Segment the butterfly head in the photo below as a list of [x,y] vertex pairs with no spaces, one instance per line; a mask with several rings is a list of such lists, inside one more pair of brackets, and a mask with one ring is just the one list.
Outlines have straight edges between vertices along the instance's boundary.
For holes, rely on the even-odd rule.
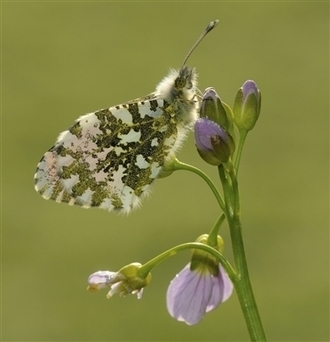
[[196,93],[197,87],[197,76],[196,69],[188,66],[184,66],[178,70],[171,70],[169,74],[161,81],[157,87],[156,92],[159,98],[164,98],[167,102],[172,103],[175,101],[190,102],[194,97]]
[[195,68],[192,68],[187,66],[183,66],[179,71],[178,75],[174,82],[174,88],[177,92],[178,97],[191,99],[195,94],[197,86],[197,76]]

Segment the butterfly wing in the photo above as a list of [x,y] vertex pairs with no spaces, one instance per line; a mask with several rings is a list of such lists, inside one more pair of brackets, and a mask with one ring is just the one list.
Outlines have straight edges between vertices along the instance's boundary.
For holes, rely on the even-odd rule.
[[85,207],[97,207],[109,210],[115,210],[128,213],[138,205],[142,196],[148,192],[150,185],[159,174],[166,160],[176,147],[177,139],[177,124],[173,122],[170,107],[165,100],[156,99],[152,93],[149,97],[145,97],[142,102],[132,102],[91,113],[79,118],[71,128],[60,134],[55,144],[43,157],[38,165],[35,177],[35,188],[44,198]]

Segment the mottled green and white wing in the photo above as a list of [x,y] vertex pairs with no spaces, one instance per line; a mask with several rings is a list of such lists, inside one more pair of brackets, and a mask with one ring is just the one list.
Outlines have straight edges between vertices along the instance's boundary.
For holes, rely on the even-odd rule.
[[35,178],[35,188],[44,198],[67,203],[71,205],[75,204],[84,207],[99,207],[110,211],[115,210],[127,213],[139,205],[140,200],[147,192],[152,182],[159,174],[167,158],[175,151],[179,144],[177,123],[173,119],[173,115],[170,105],[161,99],[153,99],[153,95],[140,102],[132,102],[91,113],[80,117],[70,129],[60,134],[55,144],[42,158],[37,167]]

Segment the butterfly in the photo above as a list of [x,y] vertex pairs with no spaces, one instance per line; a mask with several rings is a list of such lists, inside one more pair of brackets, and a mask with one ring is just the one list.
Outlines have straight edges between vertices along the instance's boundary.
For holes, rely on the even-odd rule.
[[203,38],[209,32],[218,24],[218,19],[210,23],[188,53],[181,68],[177,70],[170,70],[169,74],[158,84],[155,91],[147,96],[81,116],[70,128],[59,135],[54,146],[49,149],[40,160],[34,177],[36,190],[43,198],[80,206],[85,208],[96,207],[112,211],[127,213],[139,206],[141,200],[148,192],[152,183],[161,173],[165,165],[174,155],[193,126],[198,117],[199,106],[196,69],[186,65],[187,59]]

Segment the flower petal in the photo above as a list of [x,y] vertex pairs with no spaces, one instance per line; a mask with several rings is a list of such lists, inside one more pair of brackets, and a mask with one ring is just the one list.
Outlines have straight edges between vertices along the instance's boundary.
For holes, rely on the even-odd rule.
[[210,297],[210,300],[206,308],[206,312],[208,312],[214,309],[229,298],[232,293],[233,289],[233,285],[227,274],[225,272],[222,266],[219,263],[219,273],[217,277],[213,277],[213,286],[212,293]]
[[183,321],[189,325],[197,324],[204,316],[212,294],[213,284],[212,276],[208,273],[203,273],[196,271],[190,271],[190,262],[172,281],[167,292],[167,307],[171,316],[180,321]]
[[111,281],[115,276],[117,273],[118,272],[104,271],[97,271],[90,275],[88,279],[88,283],[91,290],[98,290],[102,288],[106,288]]

